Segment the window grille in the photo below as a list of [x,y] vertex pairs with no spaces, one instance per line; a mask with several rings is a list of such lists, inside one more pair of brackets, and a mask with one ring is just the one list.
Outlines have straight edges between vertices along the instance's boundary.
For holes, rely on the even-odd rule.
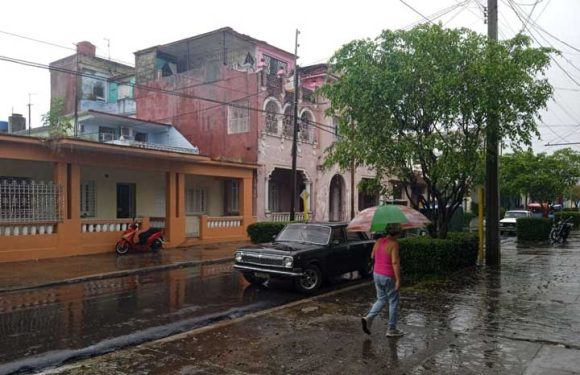
[[283,135],[286,137],[292,137],[293,135],[293,122],[292,107],[288,106],[284,112],[283,129]]
[[140,142],[148,143],[148,135],[147,133],[137,132],[135,134],[135,141]]
[[54,222],[61,221],[62,217],[62,188],[52,182],[38,182],[20,178],[4,178],[0,177],[0,223],[23,223],[46,222]]
[[279,107],[275,102],[271,101],[266,104],[266,132],[273,134],[278,134],[278,119]]
[[310,113],[308,112],[304,112],[301,117],[300,126],[300,139],[304,142],[310,142],[312,137],[311,136],[311,129],[312,117]]
[[107,127],[99,127],[99,141],[102,142],[112,141],[116,139],[116,130],[115,128]]
[[236,102],[236,106],[228,106],[228,134],[235,134],[244,133],[249,131],[249,102],[247,101]]
[[81,217],[96,217],[96,200],[95,181],[85,181],[81,183],[80,189],[81,201]]
[[288,65],[287,63],[270,56],[266,55],[263,55],[265,63],[266,63],[266,70],[267,74],[272,75],[276,75],[279,69],[282,68],[286,71],[288,70]]
[[207,209],[207,193],[206,189],[197,187],[198,188],[191,188],[187,190],[186,199],[186,214],[197,214],[206,213]]

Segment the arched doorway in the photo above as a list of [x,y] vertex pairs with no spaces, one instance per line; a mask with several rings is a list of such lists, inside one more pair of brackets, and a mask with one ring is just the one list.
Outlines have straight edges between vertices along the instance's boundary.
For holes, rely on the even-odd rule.
[[333,222],[340,221],[344,221],[343,203],[345,196],[345,183],[343,177],[337,174],[331,180],[329,190],[329,221]]

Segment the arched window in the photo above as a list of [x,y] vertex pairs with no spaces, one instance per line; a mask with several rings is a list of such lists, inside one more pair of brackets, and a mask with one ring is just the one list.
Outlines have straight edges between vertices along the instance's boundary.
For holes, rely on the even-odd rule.
[[272,134],[279,134],[279,117],[280,109],[278,104],[275,101],[271,100],[266,104],[265,112],[266,110],[266,132]]
[[304,142],[310,142],[313,140],[312,127],[313,118],[311,113],[307,111],[306,111],[302,113],[300,120],[300,139]]

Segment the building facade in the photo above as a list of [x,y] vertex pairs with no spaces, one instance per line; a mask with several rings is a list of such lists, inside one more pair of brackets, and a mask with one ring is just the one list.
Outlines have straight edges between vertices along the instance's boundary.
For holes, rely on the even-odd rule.
[[135,106],[133,85],[135,81],[135,69],[129,65],[113,61],[96,56],[96,47],[88,41],[77,42],[77,50],[75,54],[54,62],[50,63],[51,87],[51,99],[62,98],[64,102],[64,114],[72,117],[89,110],[93,110],[129,116],[135,115],[136,110]]
[[[0,135],[1,154],[0,163],[0,262],[24,260],[114,251],[114,245],[128,225],[135,219],[143,225],[164,228],[167,248],[200,243],[243,240],[247,238],[246,229],[255,219],[252,214],[252,193],[254,165],[217,161],[199,155],[196,148],[168,146],[153,143],[149,145],[110,141],[100,142],[73,137],[48,139],[13,135]],[[216,194],[214,199],[204,201],[203,196],[210,191],[229,196],[229,206]],[[144,123],[133,124],[145,128]],[[153,128],[152,134],[160,129]]]
[[[136,78],[139,86],[136,90],[137,116],[143,119],[169,122],[183,133],[188,140],[201,145],[201,153],[220,160],[246,162],[259,164],[255,175],[254,198],[254,211],[258,220],[288,221],[290,212],[292,173],[293,104],[295,92],[293,87],[294,55],[260,40],[238,33],[230,28],[222,28],[208,33],[136,52]],[[316,95],[315,90],[334,78],[329,72],[326,64],[301,68],[298,104],[299,134],[298,139],[296,200],[297,218],[302,219],[305,205],[311,219],[322,221],[343,221],[349,219],[351,213],[379,203],[379,195],[362,193],[358,187],[362,180],[375,178],[374,173],[366,168],[342,171],[337,168],[323,169],[325,149],[338,139],[337,120],[325,115],[329,105],[328,101]]]

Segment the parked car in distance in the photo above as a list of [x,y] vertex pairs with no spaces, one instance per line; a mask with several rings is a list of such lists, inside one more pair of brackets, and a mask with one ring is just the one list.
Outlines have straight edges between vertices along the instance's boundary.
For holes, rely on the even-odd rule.
[[262,284],[267,280],[271,278],[293,279],[296,289],[304,293],[313,293],[321,287],[323,280],[333,276],[337,276],[348,272],[357,271],[364,277],[372,275],[372,262],[370,257],[374,243],[364,232],[346,232],[346,223],[292,223],[285,226],[272,243],[268,243],[240,248],[235,254],[234,268],[242,273],[245,279],[252,284]]
[[500,234],[515,233],[516,229],[517,221],[518,218],[527,217],[531,217],[531,212],[526,210],[511,210],[505,212],[504,218],[500,220],[499,224]]

